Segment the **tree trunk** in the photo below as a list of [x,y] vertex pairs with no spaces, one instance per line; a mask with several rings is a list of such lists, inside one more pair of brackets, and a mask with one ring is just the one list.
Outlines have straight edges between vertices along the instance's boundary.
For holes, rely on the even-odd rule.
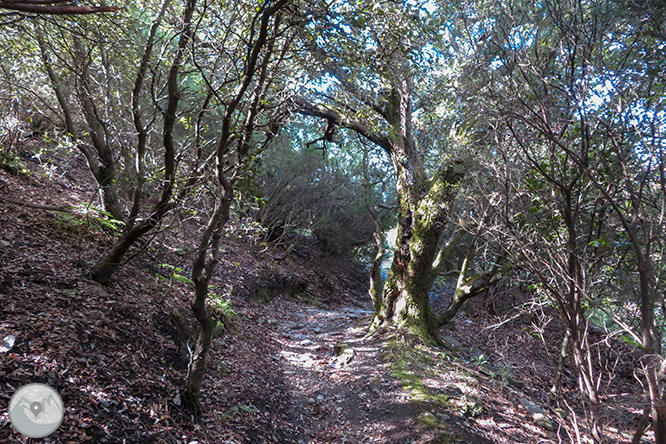
[[382,287],[381,266],[384,260],[385,250],[384,246],[385,238],[379,213],[373,200],[373,191],[374,185],[371,180],[370,175],[369,149],[364,144],[363,149],[363,158],[364,198],[367,212],[373,221],[375,226],[375,230],[373,234],[375,246],[370,272],[370,282],[369,293],[376,314],[381,310],[382,300]]
[[192,277],[195,288],[195,296],[191,306],[195,317],[200,326],[198,339],[188,367],[188,371],[184,386],[181,394],[185,405],[192,413],[197,422],[201,416],[201,403],[200,399],[201,387],[206,367],[206,358],[212,342],[212,336],[215,322],[206,306],[210,279],[216,267],[220,253],[219,247],[224,227],[229,218],[231,201],[230,197],[233,193],[231,185],[225,182],[224,194],[219,200],[217,206],[202,236],[193,266]]
[[[398,216],[397,234],[392,265],[383,288],[381,306],[377,312],[370,328],[374,330],[385,324],[394,324],[408,327],[419,334],[425,342],[441,342],[437,324],[429,303],[429,293],[436,276],[433,266],[440,238],[446,226],[448,212],[455,186],[464,176],[464,168],[461,162],[450,161],[442,166],[431,179],[427,177],[423,152],[416,145],[412,135],[412,114],[411,93],[413,86],[408,74],[399,79],[392,79],[392,89],[381,105],[375,103],[372,109],[382,116],[389,129],[383,133],[374,131],[375,124],[370,125],[345,115],[334,108],[315,105],[304,99],[296,97],[290,101],[300,113],[325,119],[329,122],[355,131],[380,147],[389,155],[397,176]],[[351,94],[360,94],[342,68],[334,62],[326,62],[326,67]],[[395,52],[395,66],[405,68],[404,74],[409,71],[402,55]],[[314,53],[322,55],[315,47]],[[371,104],[372,100],[364,100]]]
[[562,381],[562,377],[564,370],[566,359],[568,352],[567,353],[570,338],[571,336],[570,330],[566,328],[564,337],[562,341],[560,352],[557,363],[557,371],[553,385],[550,391],[551,397],[556,397],[560,395],[561,391]]
[[100,283],[107,284],[121,264],[123,259],[134,243],[150,231],[161,221],[171,208],[171,203],[175,178],[175,146],[173,136],[173,132],[177,116],[177,111],[180,99],[178,82],[181,62],[192,33],[191,23],[196,5],[196,0],[186,0],[186,7],[183,13],[184,28],[178,43],[177,52],[171,64],[167,81],[168,100],[164,118],[163,136],[164,158],[164,183],[160,198],[149,217],[137,223],[136,218],[139,212],[141,188],[141,184],[144,179],[143,175],[142,158],[145,150],[146,130],[142,122],[138,108],[138,98],[145,75],[149,58],[152,51],[153,40],[163,14],[170,1],[165,0],[159,13],[152,26],[146,48],[137,76],[133,93],[133,115],[138,137],[137,158],[137,164],[140,168],[137,172],[137,187],[134,191],[134,203],[131,213],[131,217],[124,229],[123,234],[113,247],[112,251],[97,262],[92,270],[93,278]]
[[40,50],[41,58],[55,94],[64,118],[65,128],[71,137],[76,141],[79,137],[74,122],[72,109],[65,95],[63,86],[53,67],[42,32],[41,25],[37,24],[35,28],[38,44]]
[[580,392],[586,397],[589,404],[590,426],[592,437],[597,444],[603,442],[602,429],[599,414],[599,399],[594,374],[591,354],[588,346],[587,327],[585,323],[585,309],[582,304],[586,282],[583,269],[583,264],[579,256],[580,249],[578,242],[577,218],[572,196],[572,190],[578,179],[576,178],[566,187],[560,187],[563,203],[559,210],[567,230],[567,273],[565,277],[566,287],[559,304],[569,330],[572,347],[572,355],[578,378]]
[[590,353],[585,344],[584,330],[580,324],[580,319],[571,321],[575,324],[570,326],[572,349],[572,354],[575,366],[577,371],[580,391],[585,395],[589,404],[590,426],[592,437],[596,443],[603,443],[603,430],[599,415],[600,404],[596,387],[594,383],[594,376]]
[[[409,328],[415,332],[425,341],[431,343],[441,343],[437,320],[432,312],[429,300],[429,294],[436,276],[433,265],[438,249],[439,240],[446,226],[449,206],[456,183],[462,179],[463,175],[461,164],[455,162],[441,169],[431,181],[423,181],[416,186],[411,186],[406,180],[398,180],[399,209],[396,245],[392,266],[383,290],[383,304],[373,323],[373,329],[385,323],[392,323]],[[425,189],[426,193],[418,193],[418,188]]]
[[467,276],[468,259],[466,256],[462,264],[453,298],[446,310],[437,316],[437,325],[440,326],[450,322],[455,316],[466,301],[482,293],[491,283],[498,272],[497,267],[491,270],[481,274]]
[[[97,151],[97,156],[90,147],[80,141],[79,133],[74,123],[73,110],[65,95],[64,88],[51,63],[41,29],[37,26],[36,33],[42,60],[64,118],[65,127],[70,136],[86,159],[90,170],[101,190],[105,210],[118,220],[123,220],[124,211],[114,183],[115,169],[115,161],[108,150]],[[79,97],[83,108],[91,113],[92,101]],[[82,70],[82,75],[87,76],[87,69]],[[79,54],[79,58],[84,58],[85,54]],[[87,111],[85,115],[87,120],[89,115]]]
[[104,284],[108,284],[112,276],[123,263],[123,259],[130,249],[140,238],[153,229],[171,208],[170,202],[164,202],[162,206],[159,206],[153,214],[149,217],[125,232],[116,243],[110,253],[105,256],[96,263],[92,270],[92,276],[95,281]]
[[369,291],[374,308],[376,313],[381,310],[382,300],[382,289],[381,266],[385,255],[384,242],[384,237],[380,227],[378,226],[374,234],[375,244],[375,249],[371,266],[370,275],[370,287]]
[[77,93],[89,131],[91,139],[98,159],[92,159],[86,156],[93,174],[100,187],[105,211],[118,220],[123,221],[125,217],[124,212],[125,208],[121,201],[118,188],[119,184],[117,173],[117,159],[108,143],[105,125],[101,119],[93,97],[89,66],[89,56],[83,43],[79,37],[74,36],[74,54],[80,71],[77,80]]
[[[650,256],[649,243],[642,248],[635,225],[629,225],[628,233],[634,244],[634,250],[636,254],[639,279],[640,305],[641,317],[640,324],[643,354],[647,361],[645,368],[650,406],[650,414],[655,435],[655,444],[666,444],[666,402],[660,386],[660,375],[663,365],[661,355],[661,335],[655,324],[655,318],[654,314],[656,286],[653,267]],[[639,435],[639,429],[635,435]]]
[[[233,173],[231,180],[226,178],[225,163],[226,157],[229,153],[232,137],[232,119],[238,105],[245,94],[255,74],[261,50],[266,46],[271,18],[280,12],[288,0],[281,0],[262,11],[258,35],[251,48],[250,56],[246,61],[244,75],[233,99],[228,103],[221,126],[221,134],[216,153],[217,166],[216,185],[219,195],[215,195],[215,210],[202,235],[192,269],[192,277],[195,287],[195,297],[191,307],[200,327],[199,338],[188,368],[188,374],[182,392],[183,400],[198,422],[201,414],[200,392],[206,366],[206,358],[211,345],[213,328],[215,324],[206,306],[210,279],[214,273],[221,254],[220,243],[225,225],[230,217],[230,209],[233,196]],[[246,156],[238,156],[235,168],[241,169]],[[260,69],[264,70],[270,59],[271,51],[268,52]],[[267,143],[278,133],[266,133]],[[246,128],[254,128],[254,123],[246,120]],[[276,22],[274,32],[278,31]],[[187,0],[192,3],[196,0]]]
[[663,378],[663,371],[664,364],[661,357],[657,354],[646,355],[647,362],[645,366],[645,370],[650,400],[650,413],[652,426],[655,434],[655,444],[666,444],[666,402],[664,399],[660,385],[660,374]]

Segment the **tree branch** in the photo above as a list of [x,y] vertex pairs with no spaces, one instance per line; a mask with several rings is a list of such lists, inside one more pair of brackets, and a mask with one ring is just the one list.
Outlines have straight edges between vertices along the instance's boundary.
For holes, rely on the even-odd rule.
[[119,8],[114,6],[109,7],[105,6],[91,6],[61,5],[69,0],[56,0],[52,1],[32,0],[0,0],[0,9],[4,9],[28,13],[55,15],[78,15],[99,13],[112,12],[119,10]]
[[393,147],[389,138],[372,130],[360,121],[348,118],[337,111],[333,109],[318,105],[313,104],[306,99],[301,97],[294,97],[290,101],[296,112],[302,114],[326,119],[333,122],[337,125],[344,128],[350,129],[357,132],[370,141],[381,147],[390,155],[393,151]]
[[5,197],[0,195],[0,201],[1,201],[21,206],[36,209],[50,211],[54,211],[68,213],[73,213],[70,207],[42,205],[26,202],[19,200]]

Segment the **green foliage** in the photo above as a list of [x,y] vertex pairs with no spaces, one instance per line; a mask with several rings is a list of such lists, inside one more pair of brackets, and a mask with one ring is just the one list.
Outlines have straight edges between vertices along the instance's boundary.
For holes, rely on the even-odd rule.
[[221,416],[222,422],[228,422],[236,419],[242,416],[248,416],[251,414],[259,413],[259,410],[253,406],[249,405],[236,405],[226,410]]
[[19,156],[15,155],[11,155],[0,151],[0,168],[5,170],[12,175],[29,176],[30,172],[24,160],[22,160]]
[[238,316],[236,312],[233,308],[230,300],[225,296],[215,293],[209,293],[208,298],[214,308],[219,311],[225,316],[229,319],[233,319]]
[[292,134],[293,139],[286,139],[264,155],[260,180],[262,197],[257,218],[266,230],[266,240],[287,245],[314,239],[326,250],[334,254],[351,254],[356,247],[372,242],[374,225],[365,208],[362,184],[356,179],[354,169],[342,164],[345,154],[340,152],[340,157],[328,157],[325,153],[299,146],[304,140],[297,134]]
[[478,354],[472,358],[472,363],[477,366],[481,366],[487,364],[488,364],[489,360],[485,354]]
[[157,276],[162,279],[166,281],[171,285],[173,281],[179,282],[185,284],[193,284],[193,281],[184,275],[185,271],[178,267],[168,264],[159,264],[158,267],[163,269],[168,270],[168,277],[163,276],[159,274]]
[[636,347],[640,349],[642,347],[640,343],[634,340],[634,339],[627,335],[621,335],[620,338],[629,344]]
[[463,405],[460,410],[462,415],[465,417],[475,417],[479,416],[483,413],[484,407],[482,403],[478,401],[471,401],[473,402],[468,402]]
[[97,206],[85,203],[81,203],[71,207],[71,212],[66,212],[52,211],[54,226],[66,232],[75,232],[86,231],[92,233],[105,232],[118,235],[125,222],[117,220],[109,213]]

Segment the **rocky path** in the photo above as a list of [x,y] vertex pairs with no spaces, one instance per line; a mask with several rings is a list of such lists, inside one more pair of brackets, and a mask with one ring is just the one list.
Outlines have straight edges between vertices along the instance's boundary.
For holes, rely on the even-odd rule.
[[385,443],[414,442],[414,421],[419,411],[409,400],[409,395],[402,391],[397,381],[392,377],[389,366],[380,359],[381,349],[379,341],[366,337],[366,331],[373,313],[365,308],[347,307],[336,310],[326,310],[283,301],[278,308],[274,306],[270,314],[277,327],[275,341],[280,344],[281,352],[275,359],[279,361],[290,391],[292,412],[300,432],[298,444],[331,443]]

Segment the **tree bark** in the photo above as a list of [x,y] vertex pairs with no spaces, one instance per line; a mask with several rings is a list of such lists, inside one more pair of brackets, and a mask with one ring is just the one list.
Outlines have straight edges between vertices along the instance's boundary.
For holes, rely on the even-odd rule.
[[384,242],[385,244],[384,228],[381,222],[380,216],[372,196],[374,187],[370,177],[369,149],[364,144],[363,152],[364,198],[367,212],[373,221],[375,226],[375,230],[373,236],[375,244],[370,271],[370,279],[369,294],[376,314],[380,311],[382,303],[382,292],[383,286],[381,274],[381,266],[383,262],[385,254]]
[[375,242],[375,247],[370,272],[370,285],[369,292],[376,313],[381,310],[382,300],[382,291],[383,287],[381,275],[381,265],[384,259],[385,254],[384,243],[385,239],[381,231],[381,227],[377,227],[375,233],[373,234]]
[[229,218],[230,213],[231,197],[234,189],[227,183],[220,196],[215,210],[202,236],[193,266],[192,275],[195,288],[195,296],[191,305],[195,318],[200,326],[198,339],[188,367],[188,371],[183,389],[181,394],[185,405],[192,413],[196,421],[200,420],[202,410],[201,409],[200,392],[206,367],[206,360],[211,344],[215,322],[206,306],[210,279],[215,269],[220,253],[219,245],[225,225]]
[[335,124],[355,131],[384,150],[389,155],[397,175],[398,215],[396,243],[391,267],[383,288],[380,308],[376,314],[370,329],[374,330],[385,324],[395,324],[408,327],[421,336],[425,342],[441,342],[436,318],[432,312],[429,301],[429,294],[436,276],[433,266],[438,250],[439,239],[446,227],[449,207],[454,195],[455,186],[464,177],[464,168],[461,161],[450,161],[443,164],[430,180],[426,175],[422,155],[415,147],[411,135],[411,103],[409,81],[399,87],[394,87],[389,101],[383,114],[391,129],[387,134],[377,132],[364,123],[349,117],[330,107],[313,104],[302,98],[292,99],[292,105],[302,114],[323,118]]
[[75,141],[79,140],[78,132],[75,126],[71,106],[67,99],[60,79],[53,68],[43,36],[42,30],[39,24],[35,28],[37,40],[40,50],[41,57],[45,68],[64,118],[65,127],[70,136]]
[[566,359],[568,355],[568,347],[571,335],[570,330],[566,328],[564,337],[561,344],[560,353],[558,357],[557,364],[557,371],[553,385],[550,392],[553,396],[559,396],[561,393],[562,381],[562,377],[564,370]]
[[440,326],[451,322],[460,309],[468,300],[481,294],[494,282],[500,271],[496,268],[484,273],[470,276],[467,276],[467,266],[468,258],[465,258],[458,279],[454,295],[449,305],[446,310],[437,316],[437,325]]
[[114,218],[121,221],[125,219],[124,211],[125,209],[119,194],[119,184],[117,170],[117,160],[107,141],[105,125],[99,114],[93,98],[89,64],[89,56],[83,43],[79,37],[74,36],[74,54],[79,70],[79,74],[77,78],[77,93],[86,122],[90,131],[90,136],[96,153],[97,159],[86,156],[93,174],[101,189],[105,210]]
[[75,4],[70,4],[69,0],[58,0],[46,2],[38,2],[27,0],[0,0],[0,9],[16,11],[23,13],[53,15],[81,15],[114,12],[118,10],[118,7],[110,6],[79,6]]

